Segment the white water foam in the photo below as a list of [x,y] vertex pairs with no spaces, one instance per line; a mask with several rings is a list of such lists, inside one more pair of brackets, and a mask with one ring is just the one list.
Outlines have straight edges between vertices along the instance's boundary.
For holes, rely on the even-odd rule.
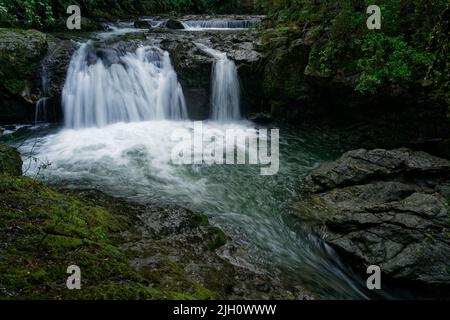
[[109,65],[98,56],[91,41],[82,45],[72,58],[62,96],[63,109],[66,127],[74,128],[91,127],[95,126],[100,127],[111,123],[171,119],[176,120],[187,119],[187,111],[182,89],[170,61],[169,54],[155,46],[143,46],[138,48],[135,53],[129,53],[117,58]]
[[191,20],[183,21],[182,23],[186,30],[192,31],[211,30],[242,30],[250,28],[257,25],[259,22],[259,20],[240,20],[218,19],[212,19],[208,20]]
[[195,43],[199,48],[214,58],[213,70],[212,71],[212,85],[211,108],[211,112],[210,119],[218,121],[223,121],[238,120],[241,118],[240,107],[240,85],[238,75],[237,68],[234,62],[228,58],[226,53],[210,48],[200,43]]

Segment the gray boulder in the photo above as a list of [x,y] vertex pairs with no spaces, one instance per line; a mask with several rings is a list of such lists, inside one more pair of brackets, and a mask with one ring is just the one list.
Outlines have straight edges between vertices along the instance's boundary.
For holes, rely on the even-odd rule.
[[294,214],[299,220],[299,226],[320,235],[339,252],[352,261],[363,273],[369,265],[379,265],[383,273],[393,279],[411,281],[448,287],[450,283],[450,221],[448,200],[450,199],[450,161],[432,156],[426,153],[407,149],[385,150],[361,150],[347,152],[337,161],[320,165],[309,175],[301,180],[302,200],[294,206]]

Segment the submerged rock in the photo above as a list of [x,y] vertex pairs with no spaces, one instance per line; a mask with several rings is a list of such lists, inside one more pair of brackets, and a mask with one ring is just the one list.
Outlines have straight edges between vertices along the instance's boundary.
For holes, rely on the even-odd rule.
[[136,20],[134,23],[134,27],[137,28],[143,28],[141,29],[151,28],[151,21],[145,20]]
[[384,150],[380,149],[368,150],[361,149],[346,153],[337,161],[320,165],[309,175],[301,180],[302,200],[294,206],[295,215],[300,221],[301,226],[317,233],[346,257],[353,261],[360,271],[364,272],[369,265],[377,265],[381,267],[382,272],[392,279],[432,285],[449,290],[450,276],[449,264],[450,260],[450,218],[449,214],[450,184],[450,161],[438,158],[425,153],[406,149]]

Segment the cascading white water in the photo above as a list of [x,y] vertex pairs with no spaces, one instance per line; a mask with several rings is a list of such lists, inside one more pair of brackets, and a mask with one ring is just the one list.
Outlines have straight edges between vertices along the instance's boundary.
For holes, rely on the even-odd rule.
[[177,80],[177,76],[171,64],[168,53],[155,46],[140,46],[134,54],[130,52],[120,57],[116,53],[104,61],[99,57],[92,43],[88,42],[81,46],[72,58],[62,96],[65,125],[72,128],[103,126],[111,123],[169,119],[176,120],[187,119],[187,113],[186,106],[181,86]]
[[240,87],[237,68],[234,62],[227,57],[227,54],[211,48],[199,43],[195,43],[199,48],[212,56],[214,60],[212,75],[211,117],[212,120],[222,121],[237,120],[241,118],[240,109]]
[[48,99],[47,97],[43,97],[36,102],[35,117],[35,125],[36,125],[41,121],[45,122],[48,120],[47,109],[47,103]]
[[255,26],[259,23],[259,20],[240,20],[218,19],[212,19],[208,20],[189,20],[182,22],[186,30],[207,29],[246,29]]

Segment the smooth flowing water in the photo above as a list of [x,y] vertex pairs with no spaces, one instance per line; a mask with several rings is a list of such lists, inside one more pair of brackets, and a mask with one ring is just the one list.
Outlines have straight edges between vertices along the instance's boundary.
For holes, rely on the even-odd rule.
[[171,64],[168,53],[155,46],[141,46],[134,53],[130,52],[120,57],[115,50],[101,51],[103,57],[99,57],[98,52],[90,41],[81,46],[74,55],[69,66],[68,74],[62,94],[62,99],[64,118],[66,126],[76,128],[96,126],[103,126],[111,123],[139,121],[158,119],[173,119],[178,120],[187,118],[187,112],[183,93],[175,72]]
[[[364,287],[364,281],[342,264],[333,250],[313,235],[298,233],[291,229],[287,214],[291,204],[296,198],[299,179],[320,162],[337,158],[343,152],[321,132],[301,130],[280,125],[280,168],[277,175],[261,177],[259,165],[175,165],[172,161],[172,150],[181,144],[183,150],[192,150],[189,141],[181,142],[174,139],[174,132],[183,132],[195,138],[194,123],[188,120],[182,91],[167,53],[156,47],[140,47],[135,51],[123,55],[98,53],[91,42],[82,45],[72,58],[63,95],[65,127],[42,126],[9,128],[5,133],[6,138],[22,152],[26,174],[53,185],[82,188],[93,188],[138,202],[160,205],[177,205],[206,213],[214,224],[219,226],[231,237],[234,250],[223,250],[220,254],[232,262],[306,287],[314,292],[329,298],[367,298],[372,296]],[[253,123],[239,120],[239,86],[235,68],[223,53],[204,47],[216,60],[213,79],[218,84],[213,87],[212,120],[202,123],[205,129],[222,136],[226,129],[250,130],[256,128]]]
[[[295,199],[300,177],[306,174],[320,162],[336,158],[342,152],[318,132],[311,132],[285,127],[280,127],[280,171],[275,176],[261,176],[259,165],[174,165],[171,160],[171,152],[178,143],[172,136],[175,130],[181,130],[193,134],[194,123],[190,121],[176,121],[162,120],[141,122],[111,124],[100,128],[83,128],[79,129],[63,128],[35,127],[31,130],[24,128],[18,130],[32,136],[26,140],[19,139],[15,142],[24,156],[26,173],[47,183],[66,187],[93,188],[138,202],[160,205],[177,205],[206,213],[214,224],[222,228],[232,239],[235,250],[222,252],[223,256],[236,264],[303,285],[314,292],[329,298],[366,298],[371,296],[363,287],[364,282],[356,277],[346,266],[342,265],[334,251],[313,235],[299,234],[290,228],[290,222],[285,218],[291,203]],[[203,122],[204,128],[219,133],[227,129],[245,129],[254,128],[254,124],[247,122],[237,122],[225,124],[218,122]],[[51,164],[43,171],[41,164]],[[39,160],[34,161],[30,155]]]
[[239,120],[241,116],[240,109],[240,87],[237,68],[234,62],[228,58],[226,53],[210,48],[200,43],[195,43],[199,48],[214,58],[214,62],[212,68],[212,74],[211,81],[212,85],[211,108],[211,120],[222,121]]
[[245,29],[256,26],[261,20],[255,19],[243,19],[239,20],[221,19],[210,19],[208,20],[190,20],[182,22],[186,30],[212,30],[235,29]]

